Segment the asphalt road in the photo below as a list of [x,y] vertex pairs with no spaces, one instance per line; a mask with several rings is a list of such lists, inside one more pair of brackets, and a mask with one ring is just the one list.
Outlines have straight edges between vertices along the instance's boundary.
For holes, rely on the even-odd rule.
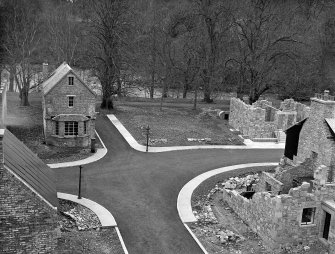
[[[181,222],[176,207],[177,196],[182,187],[192,178],[206,171],[225,166],[244,163],[265,162],[277,162],[283,154],[283,150],[223,150],[219,149],[207,150],[194,150],[159,153],[144,153],[138,152],[129,147],[127,143],[106,117],[99,117],[96,123],[96,128],[108,150],[107,155],[102,159],[94,163],[85,165],[83,169],[82,196],[97,202],[108,209],[115,218],[130,254],[196,254],[202,252]],[[77,194],[78,186],[78,168],[55,169],[57,176],[57,187],[59,192]]]

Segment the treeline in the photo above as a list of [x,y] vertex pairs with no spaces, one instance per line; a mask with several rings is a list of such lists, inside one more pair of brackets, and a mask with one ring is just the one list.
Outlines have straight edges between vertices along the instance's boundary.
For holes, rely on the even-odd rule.
[[123,86],[146,87],[152,99],[157,88],[162,89],[162,97],[167,96],[169,89],[179,89],[184,99],[191,90],[197,99],[198,91],[202,91],[204,101],[211,102],[214,91],[235,91],[239,94],[249,95],[250,102],[254,102],[265,92],[277,93],[284,97],[307,98],[313,93],[326,88],[333,91],[335,74],[334,68],[335,58],[335,11],[333,1],[303,0],[191,0],[185,1],[167,0],[0,0],[1,32],[1,65],[10,71],[11,77],[18,84],[23,105],[28,105],[28,93],[32,76],[36,71],[33,67],[45,61],[57,65],[64,61],[75,67],[91,70],[101,83],[103,100],[101,107],[113,108],[112,94],[122,95]]

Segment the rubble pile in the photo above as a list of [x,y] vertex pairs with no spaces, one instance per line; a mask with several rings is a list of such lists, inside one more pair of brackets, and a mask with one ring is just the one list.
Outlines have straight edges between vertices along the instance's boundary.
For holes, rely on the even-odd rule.
[[218,223],[216,216],[214,214],[210,205],[205,205],[201,210],[197,211],[193,211],[193,213],[197,220],[197,224],[201,225],[216,224]]
[[100,230],[101,224],[96,214],[89,209],[81,205],[75,204],[70,204],[70,202],[60,202],[61,206],[60,212],[59,221],[60,230],[65,231],[71,231],[80,230],[78,231],[94,229]]
[[252,187],[253,184],[257,184],[258,183],[260,178],[258,174],[256,172],[256,174],[245,176],[247,177],[232,177],[227,180],[227,181],[222,183],[222,186],[227,189],[237,190],[241,192],[246,191],[248,186],[251,187]]
[[199,229],[202,234],[210,238],[212,243],[219,245],[232,244],[234,244],[246,240],[243,236],[236,233],[228,229],[218,227],[209,227],[205,226]]

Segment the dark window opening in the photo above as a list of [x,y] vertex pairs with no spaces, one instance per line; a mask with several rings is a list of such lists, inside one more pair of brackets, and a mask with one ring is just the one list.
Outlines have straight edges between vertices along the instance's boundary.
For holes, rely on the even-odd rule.
[[87,134],[87,122],[84,122],[84,134]]
[[273,190],[272,189],[271,185],[267,182],[265,182],[265,190],[269,192]]
[[302,214],[301,225],[305,225],[312,224],[314,223],[315,209],[317,208],[313,207],[315,208],[304,208]]
[[78,135],[78,122],[68,121],[66,122],[65,123],[65,129],[64,134],[65,136]]
[[59,135],[59,123],[57,120],[55,123],[55,135]]
[[70,85],[74,85],[74,77],[68,77],[68,84]]
[[73,107],[74,105],[74,96],[68,96],[68,105],[69,107]]

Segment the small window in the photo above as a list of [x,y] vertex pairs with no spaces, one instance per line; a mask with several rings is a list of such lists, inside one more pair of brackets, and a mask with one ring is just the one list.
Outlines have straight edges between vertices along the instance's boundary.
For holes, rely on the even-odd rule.
[[265,182],[265,187],[266,191],[271,192],[272,190],[272,189],[271,185],[267,182]]
[[306,225],[315,223],[314,222],[315,212],[316,208],[315,207],[313,208],[304,208],[302,214],[301,225]]
[[74,96],[68,96],[68,107],[73,107],[74,105]]
[[68,121],[66,121],[65,124],[65,128],[64,135],[67,136],[78,135],[78,122]]
[[87,121],[85,121],[84,124],[84,134],[87,134]]
[[72,85],[70,86],[74,85],[74,77],[68,77],[68,85]]
[[55,135],[59,135],[59,123],[57,120],[55,123]]

